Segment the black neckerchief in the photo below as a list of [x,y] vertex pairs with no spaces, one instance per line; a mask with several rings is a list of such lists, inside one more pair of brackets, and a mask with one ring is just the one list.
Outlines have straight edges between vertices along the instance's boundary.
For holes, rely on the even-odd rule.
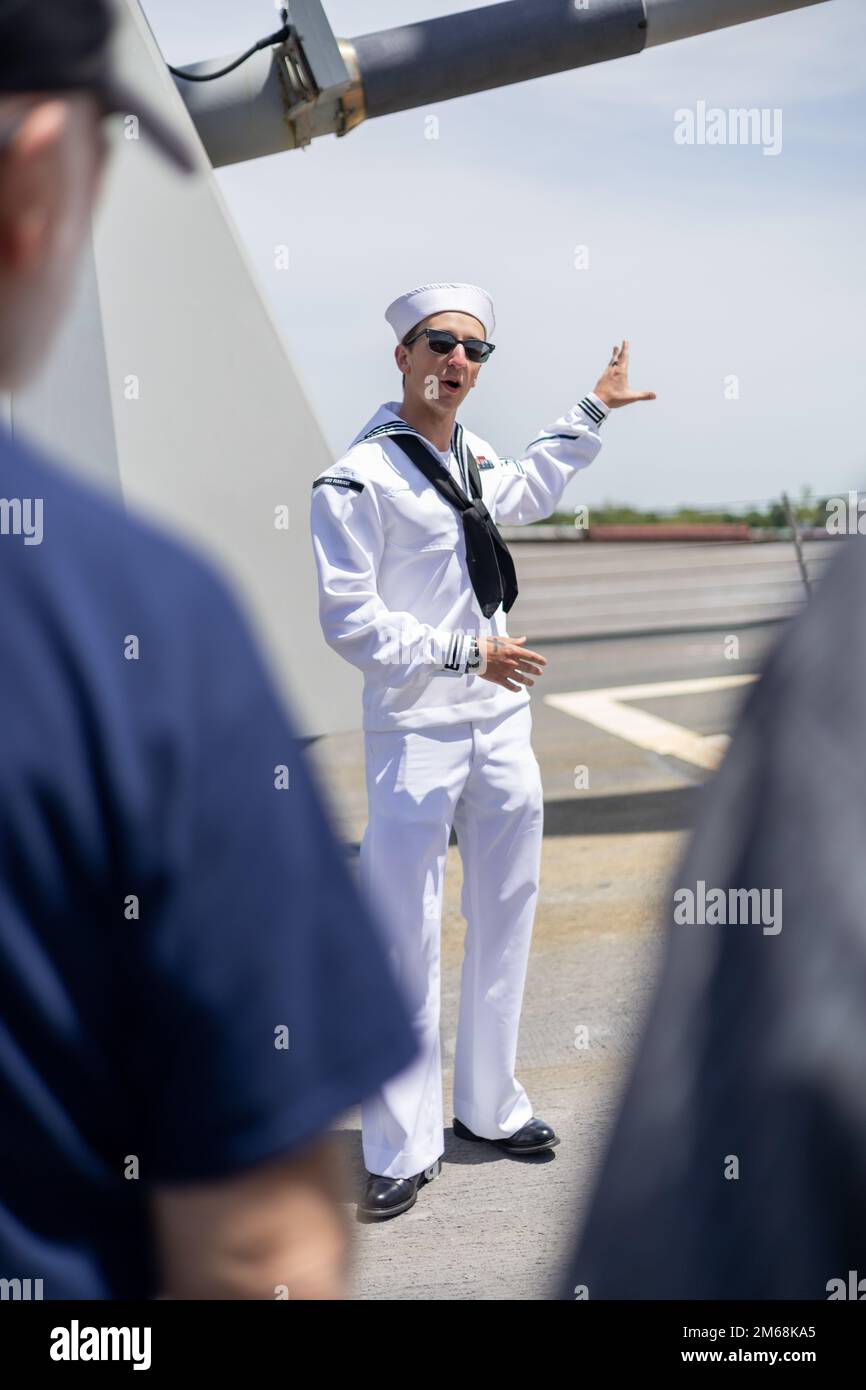
[[465,456],[472,497],[468,496],[423,441],[423,437],[406,422],[396,420],[375,428],[365,438],[387,436],[393,438],[441,496],[462,514],[469,576],[482,613],[489,619],[500,605],[508,613],[518,595],[518,589],[513,559],[482,499],[482,487],[477,463],[463,439],[462,427],[455,423],[452,447],[459,462]]

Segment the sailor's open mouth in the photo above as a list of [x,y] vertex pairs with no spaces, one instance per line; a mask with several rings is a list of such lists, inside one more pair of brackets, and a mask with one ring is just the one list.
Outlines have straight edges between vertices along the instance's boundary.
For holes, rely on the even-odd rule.
[[443,378],[442,383],[443,387],[448,391],[452,393],[459,391],[461,384],[459,380],[455,378]]

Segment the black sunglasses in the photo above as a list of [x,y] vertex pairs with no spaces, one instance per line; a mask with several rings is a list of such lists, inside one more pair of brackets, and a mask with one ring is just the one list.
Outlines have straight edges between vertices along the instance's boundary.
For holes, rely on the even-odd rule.
[[467,359],[474,363],[484,363],[495,349],[495,344],[476,338],[458,339],[454,334],[446,330],[425,328],[408,340],[405,345],[409,346],[422,336],[426,336],[430,350],[439,355],[449,354],[459,342],[463,345]]

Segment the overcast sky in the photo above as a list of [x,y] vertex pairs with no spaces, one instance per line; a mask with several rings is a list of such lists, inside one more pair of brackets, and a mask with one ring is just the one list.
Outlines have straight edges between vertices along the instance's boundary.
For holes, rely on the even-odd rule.
[[[633,386],[658,392],[658,400],[615,412],[604,426],[602,455],[566,489],[565,504],[628,501],[647,506],[765,499],[809,485],[819,494],[866,486],[866,446],[862,421],[866,108],[866,4],[861,0],[833,0],[804,10],[652,50],[625,59],[368,122],[343,139],[328,136],[309,147],[216,171],[217,178],[336,458],[379,404],[400,392],[384,308],[399,293],[430,280],[470,280],[486,286],[495,301],[497,349],[460,417],[503,454],[520,454],[531,437],[594,385],[615,340],[631,339]],[[239,51],[277,27],[271,0],[144,0],[144,8],[167,61],[176,66]],[[781,152],[766,156],[761,145],[677,144],[675,112],[752,107],[781,112]],[[344,37],[479,6],[445,0],[324,0],[334,31]],[[273,247],[289,245],[289,272],[273,270]],[[439,117],[439,139],[424,135],[428,116]],[[588,247],[588,269],[574,266],[577,246]],[[730,377],[738,379],[739,399],[725,398]]]

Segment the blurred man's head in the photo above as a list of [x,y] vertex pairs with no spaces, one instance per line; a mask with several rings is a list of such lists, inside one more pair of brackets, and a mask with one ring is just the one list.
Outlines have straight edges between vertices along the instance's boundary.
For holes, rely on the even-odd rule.
[[0,387],[7,390],[26,382],[44,355],[68,305],[107,154],[107,137],[101,125],[101,111],[95,96],[78,92],[71,94],[30,94],[0,97]]
[[188,173],[195,167],[191,153],[147,102],[117,82],[110,69],[108,51],[113,11],[106,0],[0,0],[0,390],[20,386],[31,376],[47,350],[69,302],[107,157],[108,139],[102,123],[104,117],[117,111],[134,118],[167,157]]

